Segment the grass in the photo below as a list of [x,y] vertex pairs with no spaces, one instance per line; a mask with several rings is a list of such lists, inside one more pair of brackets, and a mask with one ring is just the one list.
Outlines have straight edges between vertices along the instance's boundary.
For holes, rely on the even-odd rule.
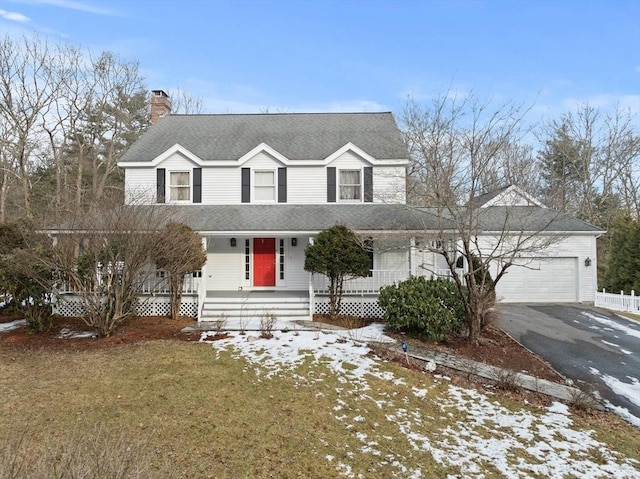
[[640,322],[640,315],[628,312],[613,311],[615,314]]
[[[346,384],[322,362],[306,360],[289,373],[276,374],[269,378],[227,351],[217,354],[210,345],[168,341],[158,341],[85,352],[24,352],[0,350],[0,459],[0,479],[23,477],[48,477],[37,472],[62,458],[87,458],[92,450],[111,451],[102,461],[104,470],[115,471],[114,458],[120,458],[129,469],[128,477],[242,478],[335,477],[340,473],[378,477],[397,477],[398,462],[411,469],[420,468],[424,477],[438,478],[461,473],[457,467],[440,465],[426,449],[414,448],[402,426],[409,417],[415,429],[435,443],[448,438],[446,430],[467,417],[453,408],[444,412],[438,404],[448,385],[443,382],[432,382],[428,376],[390,364],[380,366],[403,381],[399,383],[368,376],[365,384]],[[585,428],[593,428],[600,441],[640,461],[640,431],[616,421],[616,427],[581,419]],[[479,465],[488,477],[501,477],[492,464]],[[10,475],[8,463],[22,467],[21,475]],[[411,394],[412,389],[427,388],[424,398]],[[522,409],[518,404],[506,401],[505,408]],[[491,436],[491,430],[476,427],[485,436]],[[145,465],[142,472],[131,465]],[[83,477],[107,477],[103,473]],[[386,408],[392,403],[402,408]],[[345,372],[353,366],[344,364]],[[397,417],[390,419],[391,410]]]

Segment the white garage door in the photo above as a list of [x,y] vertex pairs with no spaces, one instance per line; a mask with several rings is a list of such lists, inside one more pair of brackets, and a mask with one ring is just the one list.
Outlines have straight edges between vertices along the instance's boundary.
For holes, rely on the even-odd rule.
[[504,302],[577,302],[577,258],[527,258],[519,260],[509,267],[506,274],[501,278],[496,287],[497,297]]

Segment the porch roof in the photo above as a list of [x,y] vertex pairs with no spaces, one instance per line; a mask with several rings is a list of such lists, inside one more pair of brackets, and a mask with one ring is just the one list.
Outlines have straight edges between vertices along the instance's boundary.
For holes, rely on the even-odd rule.
[[279,204],[267,205],[185,205],[155,204],[151,205],[122,206],[118,209],[83,218],[76,222],[71,222],[48,227],[44,231],[50,233],[72,233],[95,229],[97,225],[106,225],[115,223],[109,217],[117,218],[123,210],[132,209],[133,218],[148,219],[137,226],[143,229],[150,228],[161,228],[168,222],[173,221],[186,224],[199,233],[212,235],[245,232],[249,233],[272,232],[299,234],[306,233],[314,234],[340,223],[358,232],[401,233],[412,233],[445,231],[451,228],[451,222],[437,216],[427,208],[419,208],[406,205],[374,204],[334,204],[300,205]]
[[175,209],[176,217],[196,231],[210,233],[239,232],[276,232],[315,233],[340,223],[356,231],[389,232],[412,232],[439,231],[450,226],[449,221],[436,216],[427,209],[411,207],[406,205],[370,204],[352,204],[286,205],[198,205],[164,206]]

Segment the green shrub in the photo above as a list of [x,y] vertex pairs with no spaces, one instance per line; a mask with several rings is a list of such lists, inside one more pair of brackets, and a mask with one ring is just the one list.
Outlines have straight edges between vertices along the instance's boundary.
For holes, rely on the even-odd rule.
[[409,334],[428,340],[435,341],[446,340],[452,334],[461,332],[464,328],[465,322],[465,308],[455,284],[445,279],[432,279],[428,280],[423,277],[414,277],[405,281],[381,288],[378,303],[385,310],[384,319],[387,325],[393,329],[405,331]]
[[51,306],[47,305],[36,305],[28,305],[24,310],[24,317],[27,323],[28,330],[33,333],[39,333],[50,329],[53,325],[55,318],[51,313]]

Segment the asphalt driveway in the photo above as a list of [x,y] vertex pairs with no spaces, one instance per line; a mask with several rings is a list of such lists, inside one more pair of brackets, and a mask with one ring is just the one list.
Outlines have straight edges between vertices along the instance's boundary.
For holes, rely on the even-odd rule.
[[577,305],[545,304],[501,304],[502,314],[501,327],[529,349],[546,359],[555,369],[570,379],[591,384],[599,391],[609,407],[636,425],[640,427],[640,323],[636,322],[601,309]]

